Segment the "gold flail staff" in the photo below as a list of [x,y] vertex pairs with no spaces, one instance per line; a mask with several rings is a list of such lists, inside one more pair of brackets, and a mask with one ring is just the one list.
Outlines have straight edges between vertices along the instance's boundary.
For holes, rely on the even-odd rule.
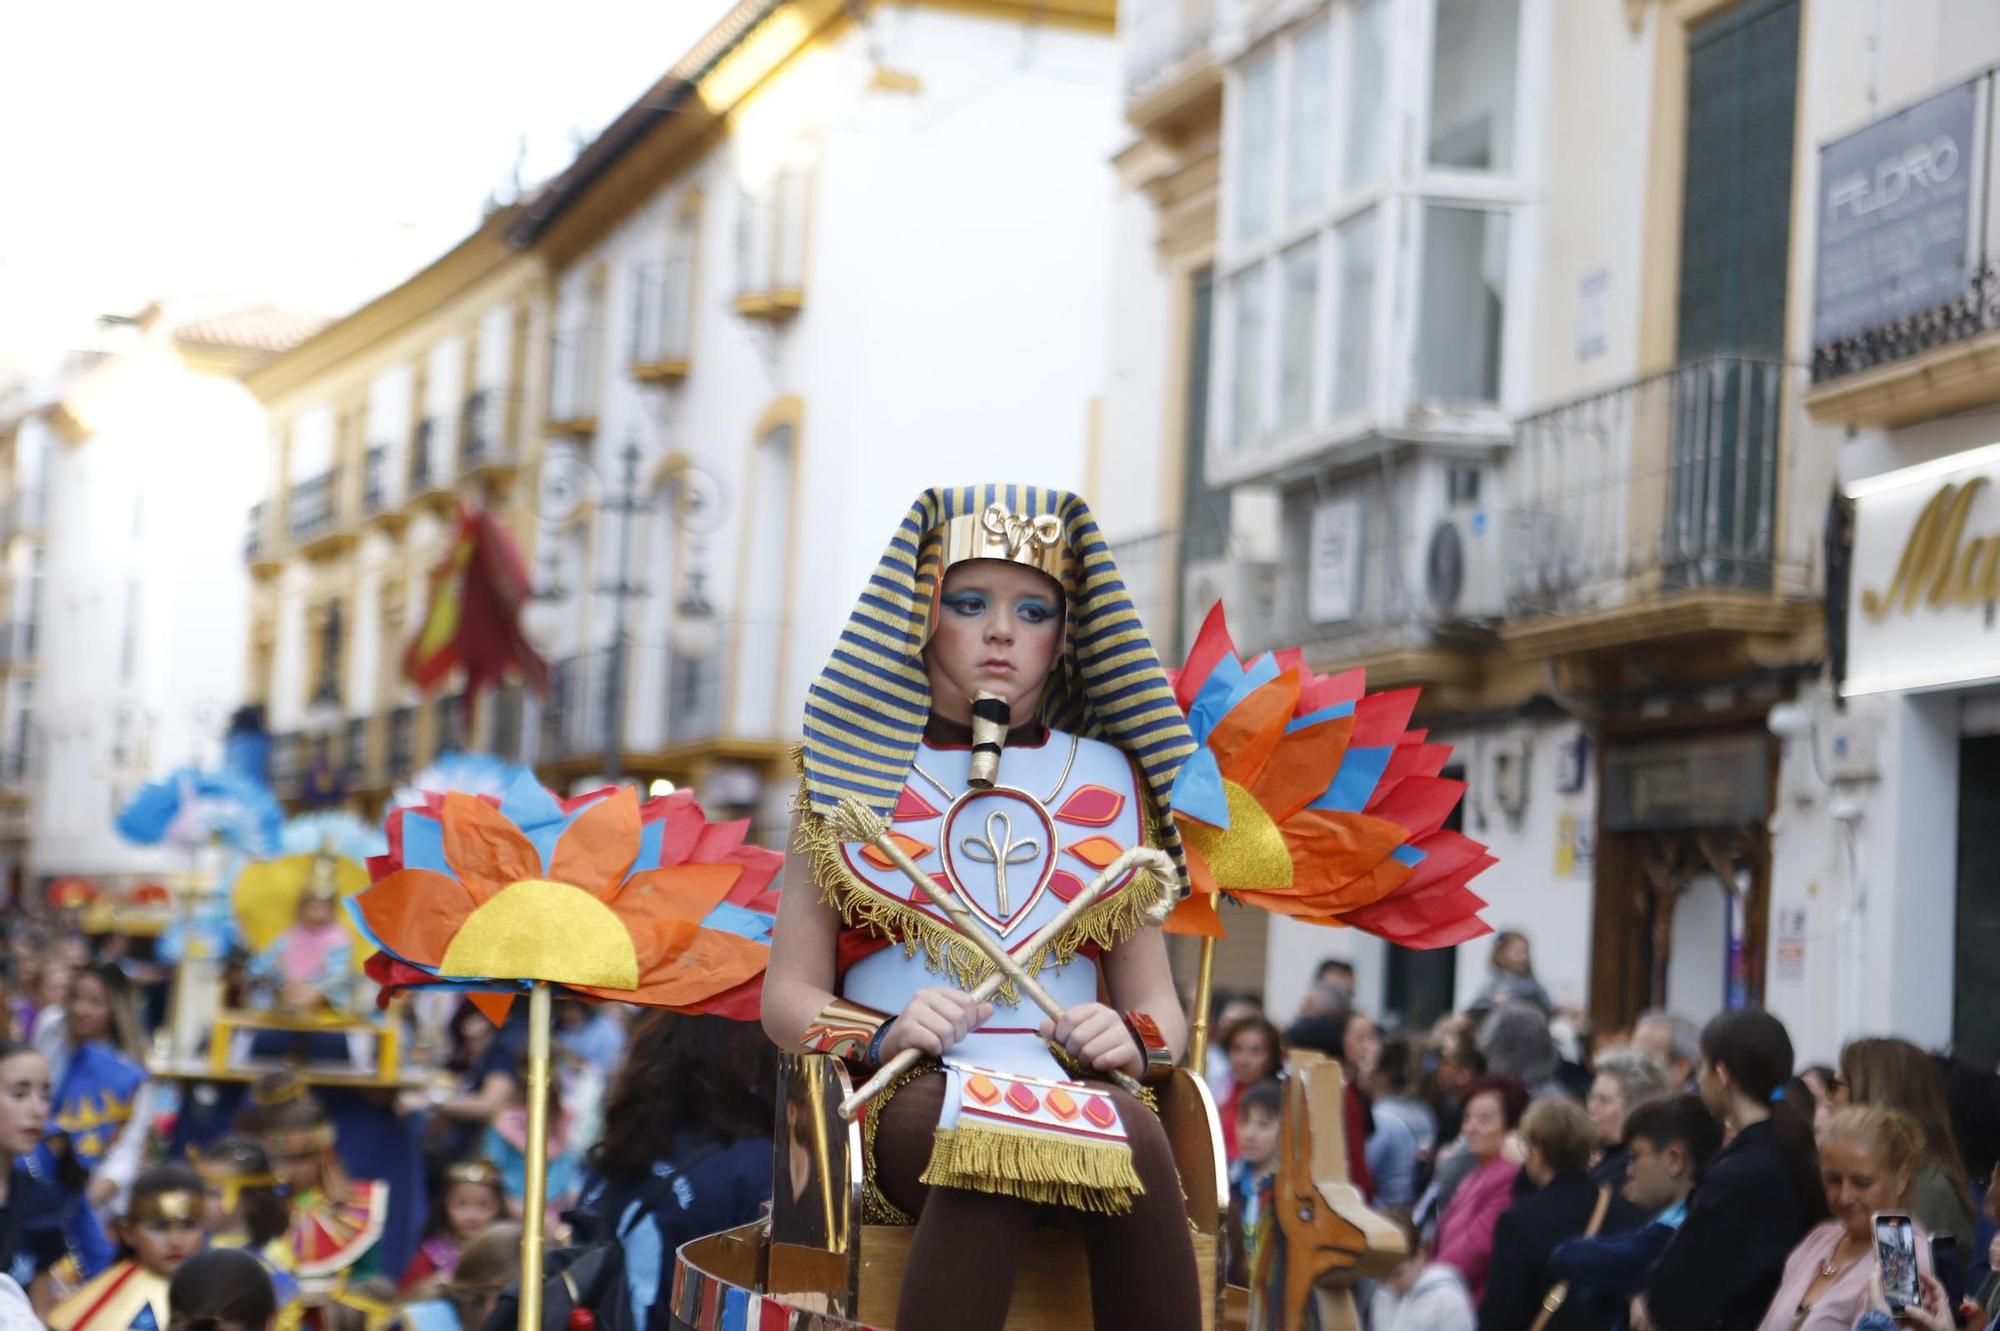
[[1211,1000],[1215,936],[1205,935],[1200,939],[1196,984],[1194,997],[1187,1066],[1198,1077],[1205,1074]]
[[[889,837],[886,823],[852,797],[842,800],[837,812],[837,829],[844,840],[866,842],[882,853],[948,917],[956,931],[986,955],[998,974],[1037,1005],[1052,1021],[1060,1022],[1065,1011],[1029,973],[1023,965],[995,938],[978,925],[963,902],[947,893]],[[1171,861],[1159,852],[1142,846],[1126,851],[1112,866],[1140,862],[1140,857],[1157,856],[1171,873]],[[1135,1095],[1139,1093],[1139,1084],[1126,1074],[1113,1070],[1108,1077],[1122,1088]],[[1110,869],[1100,879],[1110,877]]]
[[[1163,876],[1173,872],[1172,860],[1160,851],[1138,846],[1121,854],[1052,919],[1033,934],[1021,951],[1030,958],[1052,942],[1131,868],[1141,867]],[[882,1066],[868,1081],[850,1095],[838,1107],[843,1118],[851,1121],[863,1106],[922,1058],[920,1051],[907,1047]],[[968,993],[975,1004],[992,998],[1010,976],[997,968]],[[1148,923],[1162,923],[1171,903],[1162,898],[1149,917]]]
[[550,985],[536,981],[529,993],[527,1092],[529,1096],[525,1166],[518,1331],[540,1331],[543,1299],[542,1251],[547,1195],[548,1111],[551,1076],[551,1039],[552,1007]]

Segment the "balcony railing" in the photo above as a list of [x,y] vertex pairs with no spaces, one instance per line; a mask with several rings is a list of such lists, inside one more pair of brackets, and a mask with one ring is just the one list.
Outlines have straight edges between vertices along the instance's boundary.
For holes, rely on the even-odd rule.
[[2000,66],[1991,66],[1974,78],[1821,149],[1822,192],[1826,197],[1820,224],[1816,324],[1811,376],[1816,385],[1978,337],[2000,328],[2000,182],[1996,182],[1994,135],[1978,126],[1977,106],[1993,108]]
[[1216,27],[1218,0],[1142,0],[1132,8],[1126,51],[1125,86],[1127,97],[1136,97],[1148,91],[1163,74],[1179,65],[1188,56],[1206,48]]
[[294,798],[298,794],[310,761],[310,749],[307,736],[297,731],[274,735],[271,740],[270,759],[271,785],[274,794],[281,798]]
[[433,457],[435,441],[445,435],[444,423],[437,418],[427,418],[419,422],[410,441],[407,478],[408,482],[407,493],[411,496],[421,495],[439,487],[440,476]]
[[364,516],[373,517],[385,511],[389,505],[388,480],[388,449],[386,445],[377,444],[368,449],[364,459],[362,501]]
[[384,763],[387,776],[391,781],[404,781],[414,774],[416,708],[405,704],[388,712],[384,750]]
[[368,746],[370,722],[366,717],[350,718],[346,724],[342,753],[343,785],[350,790],[366,786],[369,782]]
[[573,427],[594,420],[597,414],[600,370],[600,331],[589,318],[558,336],[553,347],[550,371],[550,423],[566,427]]
[[498,390],[480,389],[467,397],[460,420],[459,449],[460,471],[467,471],[507,460],[511,453],[504,435],[504,397]]
[[1522,419],[1510,465],[1510,509],[1505,548],[1508,614],[1525,618],[1628,605],[1654,595],[1697,590],[1784,590],[1793,562],[1777,528],[1780,491],[1785,487],[1779,434],[1785,395],[1796,377],[1785,365],[1769,361],[1713,356]]
[[[672,640],[627,643],[623,674],[627,706],[623,709],[624,749],[630,751],[666,750],[730,735],[745,738],[770,738],[793,732],[793,718],[777,716],[781,628],[777,623],[723,620],[712,625],[714,649],[696,654],[685,652]],[[543,709],[539,753],[544,762],[592,756],[605,752],[612,676],[612,650],[600,649],[561,660],[554,668],[552,689]]]
[[495,690],[491,698],[491,727],[488,749],[497,756],[510,761],[520,761],[524,759],[525,722],[525,693],[520,685],[508,685]]
[[268,505],[260,501],[249,510],[244,545],[244,558],[247,563],[256,563],[262,560],[265,554],[268,540],[267,525]]
[[667,377],[683,371],[689,356],[690,310],[690,289],[693,278],[692,261],[685,257],[640,270],[634,285],[631,345],[628,358],[636,376]]
[[337,472],[329,471],[293,485],[290,490],[289,509],[289,531],[293,543],[305,543],[326,534],[334,528],[337,515]]

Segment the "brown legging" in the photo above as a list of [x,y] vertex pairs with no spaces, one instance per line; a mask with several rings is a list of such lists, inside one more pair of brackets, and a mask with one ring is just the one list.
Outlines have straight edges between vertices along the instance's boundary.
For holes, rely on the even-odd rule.
[[1095,1331],[1193,1331],[1200,1326],[1199,1285],[1181,1187],[1165,1132],[1156,1115],[1122,1091],[1109,1090],[1131,1140],[1135,1165],[1145,1190],[1125,1216],[1103,1216],[962,1189],[926,1186],[918,1180],[928,1164],[947,1080],[942,1073],[921,1077],[898,1090],[882,1111],[874,1145],[878,1185],[890,1202],[919,1219],[906,1263],[895,1331],[999,1331],[1004,1324],[1023,1243],[1039,1218],[1053,1219],[1084,1237],[1089,1264]]

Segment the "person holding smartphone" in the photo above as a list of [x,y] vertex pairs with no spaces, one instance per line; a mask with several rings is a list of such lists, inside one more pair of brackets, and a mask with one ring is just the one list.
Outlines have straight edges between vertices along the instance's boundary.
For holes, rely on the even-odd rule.
[[[1907,1216],[1916,1175],[1925,1158],[1925,1137],[1916,1120],[1899,1111],[1863,1106],[1841,1111],[1830,1118],[1820,1150],[1821,1172],[1831,1218],[1812,1228],[1793,1250],[1758,1331],[1851,1331],[1868,1305],[1871,1282],[1882,1278],[1885,1254],[1891,1265],[1913,1259],[1919,1276],[1910,1281],[1907,1271],[1891,1269],[1885,1286],[1899,1286],[1916,1296],[1922,1280],[1933,1276],[1929,1233]],[[1892,1242],[1880,1242],[1881,1234],[1892,1235]]]

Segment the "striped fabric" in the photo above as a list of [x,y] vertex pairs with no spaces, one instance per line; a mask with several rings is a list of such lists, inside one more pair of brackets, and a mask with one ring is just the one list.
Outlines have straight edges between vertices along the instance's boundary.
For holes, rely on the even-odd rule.
[[[1030,518],[1052,513],[1060,518],[1072,557],[1068,595],[1068,634],[1065,660],[1044,694],[1042,718],[1050,727],[1113,743],[1135,759],[1159,808],[1166,809],[1176,775],[1196,745],[1104,539],[1084,499],[1064,491],[1024,485],[987,485],[929,489],[915,501],[872,575],[826,666],[808,690],[804,722],[804,785],[812,811],[826,815],[850,795],[887,819],[908,776],[930,708],[928,682],[920,652],[939,577],[941,523],[997,504]],[[1179,859],[1178,839],[1168,830],[1169,850]]]

